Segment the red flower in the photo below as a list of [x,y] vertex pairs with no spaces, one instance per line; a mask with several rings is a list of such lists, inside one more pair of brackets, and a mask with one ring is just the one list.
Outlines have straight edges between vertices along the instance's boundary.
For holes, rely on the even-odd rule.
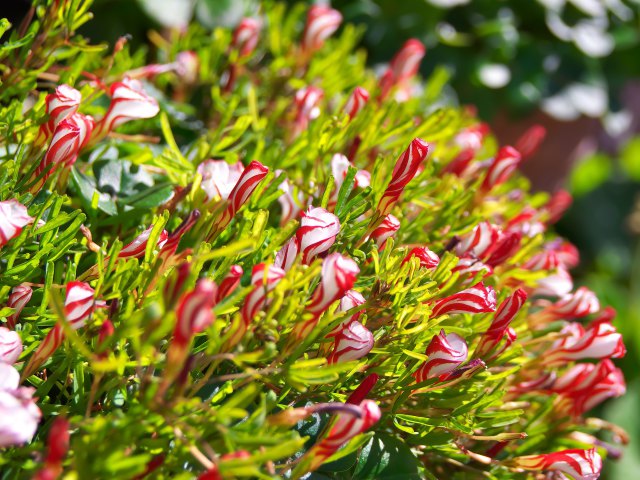
[[217,302],[220,302],[231,294],[238,286],[240,282],[242,276],[244,272],[242,267],[238,265],[231,265],[229,272],[219,285],[217,298]]
[[455,249],[459,256],[471,256],[482,259],[488,258],[495,248],[500,236],[501,232],[499,228],[485,221],[476,225],[471,232],[463,237]]
[[510,232],[501,232],[499,233],[497,242],[490,256],[486,261],[487,265],[493,267],[497,267],[513,256],[520,248],[522,234],[517,231],[512,231]]
[[401,225],[399,220],[395,216],[388,214],[384,219],[380,225],[371,232],[371,237],[375,242],[379,250],[382,250],[386,244],[386,241],[398,231]]
[[419,69],[420,63],[426,52],[424,45],[418,39],[409,39],[394,56],[391,61],[388,69],[384,74],[380,82],[381,92],[381,99],[386,98],[388,94],[394,86],[402,86],[415,76]]
[[581,318],[590,314],[595,313],[601,308],[597,297],[594,292],[585,287],[581,287],[572,294],[567,295],[554,304],[546,308],[543,313],[557,319]]
[[316,207],[310,207],[307,212],[303,213],[299,229],[296,234],[300,251],[302,254],[302,264],[309,264],[317,256],[327,251],[333,244],[340,229],[340,222],[336,216],[322,208]]
[[273,290],[277,284],[285,275],[285,271],[279,267],[271,266],[262,263],[255,266],[252,271],[251,284],[254,289],[246,298],[243,306],[241,312],[245,326],[248,326],[257,313],[267,307],[270,301],[266,295]]
[[15,199],[0,202],[0,248],[6,244],[12,239],[18,236],[26,225],[32,223],[34,219],[28,215],[27,208]]
[[548,454],[532,455],[515,457],[512,462],[516,466],[525,470],[534,471],[549,471],[565,473],[576,480],[596,480],[599,476],[602,469],[602,460],[595,448],[587,450],[574,449],[564,450]]
[[177,322],[174,331],[174,342],[181,346],[185,346],[190,342],[192,337],[206,328],[213,322],[215,317],[213,311],[216,302],[217,290],[217,285],[212,281],[205,279],[199,279],[194,289],[182,295],[176,310]]
[[[118,254],[118,258],[139,258],[145,254],[147,243],[154,225],[152,225],[139,234],[134,240],[122,248]],[[157,248],[160,249],[164,246],[168,239],[168,234],[166,230],[163,230],[160,234],[157,241]]]
[[320,88],[309,86],[296,91],[294,102],[296,109],[296,116],[292,134],[293,138],[299,136],[302,132],[308,128],[310,121],[316,119],[320,114],[320,103],[325,94]]
[[521,289],[517,289],[513,294],[508,297],[501,303],[496,312],[490,327],[484,334],[475,352],[476,356],[483,357],[494,350],[506,334],[510,324],[523,306],[527,299],[527,295],[525,291]]
[[552,224],[557,222],[571,205],[573,201],[571,194],[565,190],[560,189],[554,193],[552,197],[549,200],[545,208],[548,214],[548,222]]
[[420,263],[420,267],[430,269],[434,269],[439,265],[440,259],[438,255],[432,251],[427,247],[416,247],[411,250],[403,260],[403,264],[409,261],[414,257],[418,258]]
[[231,221],[241,207],[244,205],[258,185],[268,173],[269,169],[257,161],[252,161],[244,170],[233,189],[230,193],[228,199],[228,205],[218,222],[216,226],[218,231],[223,231]]
[[239,51],[240,56],[243,57],[250,55],[255,49],[258,44],[261,26],[260,21],[254,18],[243,18],[233,32],[232,45],[233,48]]
[[607,318],[593,321],[585,330],[580,324],[572,323],[563,329],[562,333],[568,334],[567,336],[552,346],[545,354],[543,358],[544,363],[548,365],[583,359],[593,359],[622,358],[627,352],[621,335]]
[[47,122],[41,125],[39,133],[35,141],[36,145],[42,145],[53,134],[59,123],[77,112],[82,97],[80,92],[74,88],[65,84],[57,86],[53,93],[47,95],[45,101],[48,118]]
[[523,160],[527,159],[535,154],[546,136],[546,128],[540,125],[536,124],[530,127],[518,140],[515,146],[516,150],[520,152]]
[[370,96],[368,91],[361,87],[356,87],[348,99],[345,105],[344,109],[352,120],[365,105],[368,101]]
[[510,146],[506,146],[499,149],[487,172],[486,176],[482,185],[482,188],[487,191],[504,182],[508,179],[518,166],[521,160],[521,155],[517,150]]
[[278,267],[286,271],[290,269],[298,254],[300,249],[299,244],[298,238],[294,236],[277,252],[274,264]]
[[431,318],[445,314],[466,313],[481,313],[492,312],[496,310],[496,296],[493,288],[480,282],[472,287],[439,300],[436,304],[431,314]]
[[12,329],[16,327],[15,326],[22,310],[31,299],[33,291],[31,287],[25,284],[21,284],[13,288],[7,302],[6,306],[14,309],[14,311],[11,315],[7,316],[7,326]]
[[467,360],[468,352],[468,348],[464,339],[455,333],[446,334],[443,328],[438,335],[434,335],[425,352],[429,359],[422,364],[420,368],[413,373],[417,383],[449,373],[456,369],[460,364]]
[[338,11],[323,5],[313,5],[309,10],[303,35],[302,44],[302,48],[307,52],[312,52],[320,49],[324,44],[325,40],[331,36],[338,28],[342,21],[342,15]]
[[332,352],[327,358],[328,364],[343,362],[360,359],[369,353],[374,344],[374,338],[372,333],[363,325],[359,321],[355,320],[342,327],[338,333],[334,335],[334,347]]

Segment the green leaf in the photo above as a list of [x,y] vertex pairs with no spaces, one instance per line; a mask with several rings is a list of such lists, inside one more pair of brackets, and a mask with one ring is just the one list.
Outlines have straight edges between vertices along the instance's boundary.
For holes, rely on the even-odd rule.
[[389,479],[404,479],[409,480],[422,478],[420,474],[421,464],[406,444],[387,434],[377,432],[363,448],[358,460],[353,479],[376,479],[380,480]]

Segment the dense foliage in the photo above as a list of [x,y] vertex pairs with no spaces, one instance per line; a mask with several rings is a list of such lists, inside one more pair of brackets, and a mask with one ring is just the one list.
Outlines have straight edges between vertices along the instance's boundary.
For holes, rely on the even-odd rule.
[[624,379],[611,360],[625,354],[621,336],[610,323],[614,313],[584,287],[575,290],[568,270],[578,264],[577,250],[548,230],[571,201],[565,193],[531,195],[517,168],[535,148],[539,137],[533,129],[515,147],[497,145],[487,126],[476,121],[472,112],[442,105],[442,75],[422,81],[414,77],[425,51],[421,43],[410,39],[379,78],[365,66],[365,54],[354,49],[362,32],[347,24],[331,39],[342,18],[331,9],[265,3],[261,19],[244,19],[235,30],[191,28],[165,36],[151,32],[159,63],[149,64],[143,52],[131,51],[124,37],[110,50],[73,34],[90,16],[87,0],[38,1],[23,24],[12,28],[5,21],[0,92],[0,298],[5,326],[0,329],[0,473],[1,478],[55,478],[65,472],[80,478],[300,478],[313,471],[310,478],[518,478],[525,472],[550,472],[579,479],[598,478],[603,457],[618,457],[624,431],[588,414],[602,400],[625,393]]

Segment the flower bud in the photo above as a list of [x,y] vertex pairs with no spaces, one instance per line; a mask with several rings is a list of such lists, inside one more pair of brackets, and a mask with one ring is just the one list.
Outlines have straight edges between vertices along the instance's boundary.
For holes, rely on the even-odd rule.
[[0,327],[0,362],[12,365],[16,362],[22,352],[22,342],[18,333],[9,329],[4,327]]
[[18,319],[23,309],[30,300],[32,296],[33,291],[31,287],[25,284],[20,284],[13,288],[7,302],[6,306],[14,309],[14,311],[11,315],[7,316],[7,326],[11,329],[15,328]]
[[206,160],[198,166],[197,171],[202,177],[201,187],[207,196],[207,200],[218,199],[227,200],[230,194],[243,172],[244,168],[241,162],[237,162],[232,165],[223,160]]
[[501,303],[496,312],[490,327],[483,335],[480,342],[475,352],[476,356],[483,357],[492,352],[506,334],[510,324],[523,306],[527,299],[527,295],[525,291],[521,289],[517,289],[513,294],[508,297]]
[[567,296],[573,289],[573,281],[571,275],[563,268],[558,268],[556,273],[548,276],[537,281],[537,287],[532,291],[532,296],[563,297]]
[[565,190],[562,189],[555,192],[548,202],[545,208],[548,214],[548,223],[553,224],[557,222],[569,208],[573,201],[571,194]]
[[258,313],[269,305],[270,301],[267,297],[268,293],[274,290],[278,282],[284,277],[286,272],[282,269],[275,266],[270,266],[263,263],[254,266],[252,271],[251,284],[254,288],[246,298],[242,307],[241,313],[245,327],[249,325],[251,321]]
[[194,335],[202,331],[210,325],[214,320],[214,314],[212,310],[215,305],[217,293],[217,285],[213,282],[207,279],[199,279],[194,289],[182,295],[176,310],[177,320],[174,332],[174,337],[173,342],[180,346],[184,346],[188,345]]
[[[354,290],[348,290],[340,300],[339,306],[336,310],[336,313],[346,312],[352,309],[365,303],[365,299],[362,294]],[[364,310],[360,310],[344,320],[325,336],[328,338],[334,337],[340,333],[350,323],[359,319]]]
[[367,376],[349,396],[345,402],[347,404],[351,404],[358,405],[362,402],[375,386],[379,379],[379,375],[374,373]]
[[543,223],[539,221],[539,212],[531,207],[524,207],[520,213],[508,221],[506,227],[506,231],[518,231],[524,236],[531,238],[545,232],[546,228]]
[[530,258],[529,260],[522,265],[522,268],[533,271],[548,270],[553,270],[557,269],[560,265],[560,261],[557,253],[553,251],[548,250],[544,250]]
[[392,178],[385,191],[377,207],[376,218],[381,219],[388,215],[402,193],[405,187],[415,176],[418,169],[426,158],[429,150],[429,145],[423,140],[416,137],[398,159],[392,174]]
[[[118,254],[118,258],[138,258],[144,255],[145,253],[148,240],[154,226],[152,225],[139,234],[134,240],[122,248]],[[157,248],[160,249],[164,246],[168,238],[168,234],[166,230],[163,230],[159,236],[157,242]]]
[[228,205],[220,218],[216,227],[218,231],[223,231],[231,221],[238,211],[246,202],[262,180],[268,174],[269,169],[257,161],[252,161],[244,170],[228,197]]
[[49,431],[47,442],[48,452],[45,460],[47,464],[58,464],[62,462],[66,456],[69,448],[70,432],[69,434],[70,425],[68,420],[63,417],[57,417],[53,422]]
[[402,263],[403,264],[408,262],[414,257],[418,258],[420,262],[420,267],[429,269],[433,269],[438,266],[440,261],[440,257],[436,253],[432,251],[427,247],[416,247],[411,250],[404,259]]
[[233,32],[232,44],[232,48],[236,49],[239,53],[240,57],[245,57],[249,55],[254,51],[258,44],[261,27],[261,24],[259,20],[254,18],[244,17]]
[[229,272],[226,276],[221,282],[218,289],[217,304],[223,300],[233,293],[233,292],[238,286],[240,282],[242,276],[244,272],[242,267],[239,265],[231,265]]
[[544,246],[545,249],[555,251],[561,265],[568,269],[574,268],[579,264],[580,260],[579,252],[575,246],[567,241],[559,238],[547,243]]
[[292,134],[293,138],[298,137],[303,131],[307,129],[310,121],[316,119],[320,114],[320,108],[319,106],[325,93],[319,88],[310,86],[298,90],[295,95],[294,102],[296,109],[296,116]]
[[622,358],[627,352],[621,335],[607,319],[593,321],[586,329],[576,323],[569,324],[561,332],[569,335],[552,346],[545,354],[543,358],[544,363],[548,365],[584,359]]
[[158,114],[160,109],[156,100],[148,95],[144,90],[141,82],[133,79],[126,78],[123,80],[112,84],[110,88],[111,103],[104,117],[97,123],[93,140],[94,142],[99,140],[119,126],[127,122],[134,120],[151,118]]
[[549,390],[560,394],[555,410],[568,415],[579,417],[608,398],[621,396],[627,391],[622,371],[616,368],[611,360],[606,359],[596,365],[588,363],[584,363],[576,365],[570,369],[553,383]]
[[13,366],[0,362],[0,448],[22,445],[28,442],[33,438],[42,415],[33,398],[34,388],[20,387],[20,375]]
[[[335,182],[335,189],[333,193],[333,201],[337,201],[338,192],[342,185],[347,174],[349,167],[354,167],[345,155],[340,154],[336,154],[332,157],[331,164],[332,175],[333,175]],[[366,187],[370,185],[370,173],[365,170],[358,170],[354,179],[354,187]]]
[[349,116],[352,120],[365,105],[368,101],[370,96],[368,91],[361,87],[356,87],[352,93],[349,97],[346,103],[344,109]]
[[452,269],[452,273],[458,273],[461,278],[466,278],[463,284],[467,284],[475,278],[478,273],[483,272],[482,278],[486,277],[493,274],[493,269],[489,266],[477,259],[472,257],[464,257],[459,259],[457,265]]
[[42,145],[51,136],[59,124],[61,122],[72,115],[77,112],[79,106],[82,98],[80,92],[67,84],[63,84],[56,87],[54,92],[46,96],[45,101],[48,118],[47,122],[41,125],[39,134],[35,144]]
[[327,362],[330,364],[343,362],[357,360],[367,355],[373,347],[374,343],[374,338],[372,333],[363,325],[358,321],[351,321],[348,325],[344,326],[334,337],[334,347],[332,352],[327,358]]
[[517,141],[515,147],[518,152],[520,152],[523,160],[527,159],[535,154],[546,136],[546,128],[540,125],[536,124],[528,129]]
[[486,261],[487,265],[493,267],[497,267],[513,256],[519,250],[522,238],[522,233],[515,231],[510,232],[500,232],[497,242],[490,256]]
[[480,282],[472,287],[444,298],[438,301],[432,311],[431,318],[446,314],[469,313],[481,313],[492,312],[496,310],[496,295],[493,288]]
[[365,399],[358,406],[360,410],[360,418],[348,413],[338,414],[335,422],[326,436],[312,447],[305,455],[301,462],[304,467],[306,472],[315,470],[321,465],[342,446],[357,435],[361,434],[378,422],[381,416],[381,412],[376,403],[372,400]]
[[459,153],[454,159],[443,168],[442,173],[449,173],[461,177],[463,176],[465,171],[471,162],[475,157],[475,151],[470,148],[466,148]]
[[306,309],[313,315],[311,317],[298,323],[294,327],[290,338],[297,340],[303,340],[312,332],[316,325],[321,314],[335,301],[342,297],[352,287],[359,272],[358,266],[352,259],[345,257],[338,253],[333,253],[326,257],[323,262],[320,284],[316,288]]
[[293,194],[293,188],[287,179],[284,179],[278,188],[285,193],[278,197],[278,201],[281,205],[282,211],[280,224],[285,225],[290,220],[297,217],[302,209],[301,205],[305,202],[301,192],[298,192],[297,201]]
[[200,217],[200,212],[196,209],[191,211],[187,217],[173,232],[168,235],[165,243],[161,248],[159,255],[164,258],[174,255],[183,236],[186,232],[190,230]]
[[186,84],[192,84],[196,82],[198,78],[199,68],[199,60],[197,54],[193,51],[184,51],[178,53],[174,63],[176,72]]
[[420,63],[426,52],[424,45],[418,39],[409,39],[394,56],[391,61],[388,69],[383,76],[381,80],[381,99],[386,98],[388,94],[394,86],[401,86],[406,83],[418,73]]
[[328,250],[333,244],[340,230],[340,222],[336,216],[322,208],[316,207],[310,207],[307,211],[303,213],[301,223],[296,235],[299,243],[299,247],[302,254],[302,263],[308,265],[314,258]]
[[499,149],[488,170],[481,188],[486,191],[489,191],[498,185],[505,182],[508,179],[518,166],[521,160],[521,155],[517,150],[510,146],[506,146]]
[[581,318],[590,314],[595,313],[600,309],[599,301],[595,293],[585,287],[580,287],[574,293],[567,295],[557,302],[544,310],[544,313],[555,318],[561,319]]
[[559,472],[567,475],[576,480],[596,480],[600,475],[602,468],[602,460],[596,449],[596,447],[588,450],[570,449],[547,454],[520,456],[513,459],[510,463],[519,468],[530,471],[540,471]]
[[480,123],[468,127],[459,132],[454,139],[454,143],[462,149],[469,149],[475,152],[481,149],[485,138],[490,134],[490,127],[485,123]]
[[310,53],[319,50],[323,46],[325,42],[338,28],[342,21],[342,15],[338,11],[323,5],[312,5],[308,12],[302,42],[302,49],[306,52]]
[[163,289],[163,297],[166,309],[172,309],[182,292],[185,282],[189,278],[191,271],[191,264],[188,262],[184,262],[175,268],[172,274],[166,279]]
[[392,236],[399,230],[400,226],[400,222],[394,215],[388,214],[384,219],[380,225],[373,230],[370,236],[375,242],[379,250],[383,250],[387,240]]
[[281,268],[285,271],[289,271],[295,260],[299,252],[299,242],[296,236],[294,236],[277,252],[274,264],[277,267]]
[[[66,284],[66,294],[64,306],[65,317],[67,321],[74,330],[76,330],[84,326],[86,321],[97,307],[105,307],[104,302],[94,300],[95,291],[86,283],[78,281],[73,281]],[[27,365],[23,370],[22,374],[23,378],[26,378],[36,371],[59,347],[65,338],[64,331],[59,323],[51,329],[30,359]]]
[[446,334],[443,328],[438,335],[434,335],[426,350],[426,354],[429,359],[413,374],[418,384],[428,379],[438,377],[453,371],[457,367],[467,359],[468,353],[468,348],[464,339],[455,333]]
[[491,223],[484,221],[476,225],[471,232],[464,236],[456,247],[456,251],[459,256],[471,256],[482,259],[488,258],[495,248],[500,236],[500,229]]

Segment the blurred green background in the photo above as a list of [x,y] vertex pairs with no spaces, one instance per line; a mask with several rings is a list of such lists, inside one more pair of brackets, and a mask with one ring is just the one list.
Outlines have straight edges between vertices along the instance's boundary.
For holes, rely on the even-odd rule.
[[[628,382],[628,395],[603,405],[604,417],[627,428],[632,440],[619,462],[606,462],[606,479],[636,479],[640,470],[640,306],[640,53],[640,0],[333,0],[332,5],[341,11],[346,21],[365,26],[361,43],[373,67],[388,61],[407,38],[417,37],[428,47],[421,69],[426,79],[438,68],[450,78],[446,101],[475,105],[481,118],[491,123],[501,142],[512,142],[535,122],[547,127],[547,138],[542,148],[523,168],[536,189],[553,190],[563,186],[573,193],[575,202],[557,229],[581,250],[582,265],[573,272],[577,285],[586,284],[597,293],[602,303],[613,305],[619,313],[615,323],[624,334],[629,354],[620,362]],[[181,28],[194,20],[209,28],[219,25],[234,26],[242,16],[257,14],[263,6],[259,0],[95,0],[93,9],[96,19],[81,32],[95,41],[115,42],[122,35],[129,35],[132,45],[151,49],[146,33],[151,29]],[[18,22],[30,4],[28,0],[12,0],[0,6],[1,14]]]

